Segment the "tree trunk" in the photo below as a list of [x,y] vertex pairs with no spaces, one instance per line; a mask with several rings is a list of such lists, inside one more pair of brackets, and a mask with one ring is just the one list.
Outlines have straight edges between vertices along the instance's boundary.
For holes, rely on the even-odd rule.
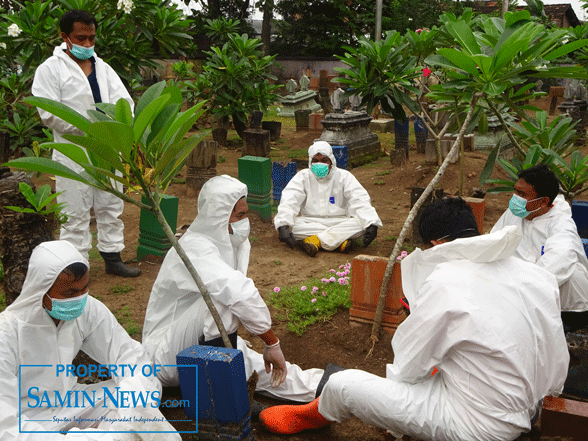
[[10,172],[10,168],[0,168],[0,256],[4,270],[4,289],[7,305],[11,304],[20,293],[27,272],[30,255],[35,247],[42,242],[53,240],[52,223],[48,218],[34,213],[21,213],[3,207],[8,206],[16,206],[24,208],[31,208],[29,204],[19,190],[19,182],[24,182],[34,188],[32,181],[24,172]]
[[241,139],[243,138],[243,134],[247,127],[248,126],[237,117],[238,116],[233,115],[232,119],[233,121],[233,125],[238,135]]
[[268,56],[270,53],[271,31],[271,22],[273,18],[273,9],[274,7],[273,0],[265,0],[262,8],[263,12],[263,16],[261,30],[261,38],[264,56]]

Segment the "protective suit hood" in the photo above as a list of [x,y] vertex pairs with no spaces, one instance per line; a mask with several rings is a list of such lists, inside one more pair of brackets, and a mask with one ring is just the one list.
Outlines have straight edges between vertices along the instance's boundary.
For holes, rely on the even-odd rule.
[[[243,197],[247,197],[247,186],[238,180],[227,175],[221,175],[211,179],[204,184],[199,195],[198,202],[198,214],[188,230],[189,232],[201,234],[205,236],[217,247],[225,262],[229,263],[234,262],[235,257],[233,251],[233,247],[231,243],[228,228],[230,216],[236,203]],[[239,248],[250,247],[249,241],[245,241]]]
[[3,313],[8,314],[13,314],[26,323],[34,325],[46,325],[55,326],[53,321],[42,305],[42,298],[46,294],[62,271],[71,264],[81,262],[89,268],[89,263],[72,244],[66,241],[57,240],[40,243],[33,251],[30,258],[28,269],[21,293],[14,302]]
[[418,302],[416,296],[421,286],[438,265],[445,262],[455,260],[467,260],[478,263],[486,263],[506,259],[514,254],[522,239],[521,229],[512,225],[490,234],[460,239],[438,245],[424,251],[418,248],[402,261],[401,267],[403,292],[412,307]]
[[[331,160],[332,164],[331,168],[328,173],[325,177],[320,179],[322,181],[331,179],[335,172],[337,168],[337,164],[336,159],[333,153],[331,145],[325,141],[316,141],[310,146],[308,151],[309,161],[309,169],[313,168],[312,167],[312,158],[317,154],[321,154],[328,157]],[[320,180],[314,173],[310,173],[315,179]]]

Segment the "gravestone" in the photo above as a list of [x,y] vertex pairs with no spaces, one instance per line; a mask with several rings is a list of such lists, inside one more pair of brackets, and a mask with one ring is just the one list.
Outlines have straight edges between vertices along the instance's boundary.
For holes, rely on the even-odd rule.
[[271,220],[271,194],[272,184],[271,169],[272,167],[270,159],[256,156],[245,156],[238,159],[238,177],[240,181],[246,184],[248,189],[247,202],[250,210],[258,212],[264,221]]
[[363,110],[353,110],[345,111],[344,106],[348,100],[343,97],[344,91],[340,88],[332,94],[331,99],[333,107],[333,112],[326,115],[321,122],[324,128],[320,138],[314,141],[326,141],[332,146],[347,146],[347,161],[349,165],[353,165],[357,161],[361,160],[364,156],[377,155],[380,153],[380,142],[378,136],[369,129],[369,125],[372,118]]
[[242,156],[252,156],[267,157],[271,150],[270,137],[270,133],[268,130],[252,128],[248,128],[243,133],[243,141]]
[[281,106],[278,113],[279,116],[284,116],[293,117],[296,110],[309,110],[313,112],[320,110],[321,106],[315,101],[316,92],[308,89],[310,81],[304,74],[300,80],[301,91],[297,91],[298,87],[295,81],[291,78],[286,84],[286,90],[288,91],[288,95],[281,97]]
[[189,190],[194,193],[202,188],[205,182],[216,175],[216,158],[218,146],[218,143],[214,141],[201,141],[193,151],[189,154],[186,162],[187,170],[186,183]]
[[278,206],[281,199],[281,195],[283,190],[288,183],[297,172],[297,162],[288,162],[282,161],[280,162],[274,162],[272,165],[272,176],[273,188],[272,192],[274,205]]
[[187,417],[197,420],[198,440],[247,441],[252,440],[250,408],[243,355],[241,350],[218,347],[195,345],[177,354],[176,361],[178,366],[178,370],[182,399],[190,402],[190,406],[184,408]]

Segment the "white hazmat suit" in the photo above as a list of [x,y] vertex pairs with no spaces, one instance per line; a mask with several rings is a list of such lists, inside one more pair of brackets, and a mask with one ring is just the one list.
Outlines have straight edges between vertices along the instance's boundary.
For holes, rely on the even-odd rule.
[[[389,430],[399,436],[403,434],[425,440],[512,440],[531,427],[530,422],[545,395],[561,393],[566,376],[569,358],[560,317],[557,285],[554,276],[535,265],[512,256],[520,241],[520,232],[513,226],[489,235],[455,240],[424,251],[418,249],[402,261],[402,278],[404,293],[409,301],[411,313],[398,328],[392,340],[394,363],[387,366],[387,377],[383,378],[362,371],[350,370],[332,374],[319,399],[319,412],[329,421],[341,421],[354,415],[366,422]],[[434,367],[440,371],[431,377]]]
[[[236,332],[240,322],[251,334],[260,335],[271,329],[271,319],[269,311],[252,280],[246,276],[249,261],[250,243],[246,239],[236,250],[232,245],[228,228],[230,215],[238,200],[247,195],[247,186],[234,178],[225,175],[212,178],[203,186],[198,199],[198,215],[188,230],[179,241],[207,288],[228,333]],[[189,347],[198,344],[201,337],[206,341],[221,337],[218,329],[201,295],[197,285],[174,249],[169,249],[153,287],[147,308],[143,331],[143,344],[155,363],[165,365],[176,364],[176,354]],[[270,387],[270,374],[266,373],[262,355],[248,348],[242,339],[238,338],[237,348],[243,351],[247,379],[255,369],[259,375],[257,390],[266,391],[277,397],[303,402],[312,401],[323,373],[322,369],[301,370],[298,366],[287,363],[288,374],[285,381],[277,388]],[[179,381],[177,369],[171,367],[163,370],[157,375],[165,386],[177,385]]]
[[[90,217],[90,210],[93,206],[98,230],[98,249],[105,253],[119,253],[124,247],[123,221],[119,219],[125,205],[121,199],[111,194],[69,179],[56,177],[56,192],[64,191],[57,199],[57,203],[65,203],[64,213],[68,216],[68,220],[61,228],[60,239],[70,241],[87,258],[92,246],[92,237],[89,229]],[[64,104],[88,118],[87,111],[96,107],[88,79],[78,64],[65,53],[66,42],[55,48],[53,55],[37,68],[32,87],[33,96],[48,98]],[[120,98],[126,99],[133,109],[134,103],[119,77],[111,67],[94,54],[96,75],[102,102],[115,104]],[[84,135],[81,131],[70,124],[42,109],[38,109],[41,118],[46,126],[53,129],[54,141],[60,143],[70,143],[62,136],[67,134]],[[84,169],[58,151],[53,150],[53,159],[79,173]]]
[[577,312],[588,311],[588,261],[574,221],[571,216],[571,207],[561,194],[554,199],[552,208],[546,213],[529,220],[516,217],[509,209],[504,213],[491,230],[493,232],[511,225],[519,227],[522,232],[522,240],[514,255],[526,261],[535,263],[551,273],[556,277],[560,291],[562,311],[570,311]]
[[[95,431],[125,431],[134,430],[175,431],[167,421],[150,423],[100,422],[75,422],[74,417],[79,419],[120,418],[164,418],[156,407],[116,409],[111,402],[97,400],[94,408],[87,401],[85,406],[49,406],[41,400],[41,406],[35,406],[46,390],[51,404],[56,390],[63,397],[70,391],[84,391],[91,395],[96,391],[96,397],[104,397],[103,388],[107,387],[116,396],[115,388],[119,386],[121,391],[161,391],[161,383],[153,376],[131,375],[111,375],[113,379],[89,385],[78,384],[75,376],[56,375],[57,366],[70,364],[80,349],[100,364],[115,365],[133,365],[139,369],[152,363],[141,344],[131,338],[104,304],[89,295],[81,317],[68,321],[60,321],[58,327],[42,305],[42,300],[64,268],[75,262],[88,264],[70,242],[53,241],[40,244],[32,253],[26,278],[20,295],[0,316],[0,437],[1,441],[78,440],[123,441],[137,439],[150,439],[181,440],[179,434],[142,434],[140,438],[136,435],[119,433],[91,433]],[[69,431],[67,434],[38,432]],[[38,433],[19,433],[19,417],[21,430]],[[24,365],[44,365],[49,367],[28,367]],[[29,394],[32,387],[33,391],[34,400]]]
[[[314,235],[318,236],[322,248],[328,251],[336,250],[346,239],[359,237],[371,224],[382,228],[382,223],[371,203],[370,197],[365,189],[350,172],[337,168],[336,159],[328,142],[320,141],[313,144],[309,149],[309,169],[301,170],[291,179],[282,192],[278,212],[274,218],[274,224],[276,229],[282,226],[291,226],[295,240],[300,240]],[[319,179],[311,170],[312,158],[319,153],[329,157],[333,165],[327,176]]]

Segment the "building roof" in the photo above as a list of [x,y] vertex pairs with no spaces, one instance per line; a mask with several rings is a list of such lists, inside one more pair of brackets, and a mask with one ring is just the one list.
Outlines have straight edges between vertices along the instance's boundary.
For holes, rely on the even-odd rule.
[[[559,27],[574,27],[580,25],[581,23],[571,5],[572,4],[545,4],[544,7],[545,14],[552,20],[556,22]],[[474,2],[473,9],[477,12],[489,15],[501,10],[501,4],[495,1],[482,1]],[[523,10],[527,8],[527,6],[517,6],[515,10]]]

